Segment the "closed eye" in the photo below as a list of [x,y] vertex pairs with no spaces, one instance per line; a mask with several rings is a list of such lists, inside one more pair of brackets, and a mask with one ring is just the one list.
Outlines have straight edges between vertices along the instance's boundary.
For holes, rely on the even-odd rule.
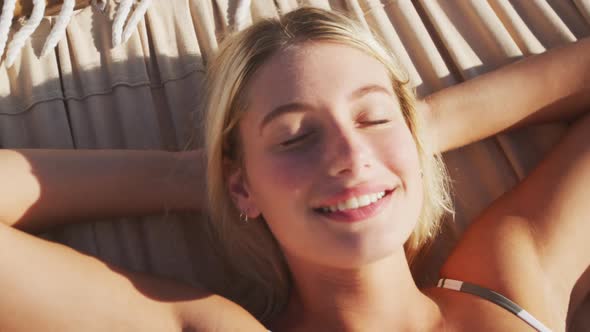
[[384,107],[372,107],[368,109],[363,110],[355,116],[355,120],[357,127],[362,127],[360,128],[375,126],[383,125],[389,123],[393,121],[392,115],[393,115],[391,108],[382,106]]
[[378,125],[389,123],[393,120],[387,119],[378,119],[380,120],[367,121],[363,121],[359,122],[360,127],[362,127]]
[[279,146],[284,147],[290,147],[296,145],[296,144],[301,142],[307,138],[312,134],[310,133],[307,133],[303,134],[279,143]]

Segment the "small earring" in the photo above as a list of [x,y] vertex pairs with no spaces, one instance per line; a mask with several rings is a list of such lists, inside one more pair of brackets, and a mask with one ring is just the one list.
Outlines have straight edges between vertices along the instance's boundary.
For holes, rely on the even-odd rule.
[[247,214],[243,212],[240,212],[240,221],[244,223],[248,223],[248,219],[249,221]]
[[423,178],[423,173],[422,168],[419,173],[421,178]]

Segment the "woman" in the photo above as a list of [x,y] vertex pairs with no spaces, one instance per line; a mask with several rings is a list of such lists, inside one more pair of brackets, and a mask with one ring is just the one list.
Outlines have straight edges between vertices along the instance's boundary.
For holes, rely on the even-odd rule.
[[[228,298],[173,282],[120,270],[55,244],[38,239],[10,227],[0,227],[0,251],[2,296],[0,306],[1,330],[200,330],[287,331],[453,330],[564,330],[570,295],[590,261],[588,255],[572,255],[590,250],[585,236],[590,209],[584,198],[590,184],[590,150],[586,142],[590,126],[588,80],[590,40],[547,52],[430,96],[424,101],[415,101],[392,57],[364,30],[341,15],[316,9],[299,9],[277,21],[264,21],[226,40],[209,68],[206,149],[211,238],[219,240],[220,255],[227,263],[225,272],[265,292],[252,296],[263,304],[252,303],[242,288],[221,285],[215,290]],[[571,120],[567,135],[527,179],[499,199],[474,221],[441,270],[441,287],[418,289],[409,270],[412,258],[431,240],[445,211],[451,211],[440,153],[508,129],[553,120]],[[36,164],[37,173],[52,172],[46,164],[71,165],[72,159],[84,160],[88,168],[109,168],[130,178],[116,186],[138,186],[138,200],[123,207],[106,197],[99,202],[80,200],[80,205],[67,208],[69,216],[80,216],[100,207],[101,215],[150,213],[165,204],[161,197],[191,196],[198,187],[165,187],[159,195],[152,190],[154,184],[136,180],[159,177],[171,157],[164,153],[2,151],[2,174],[11,191],[24,188],[0,209],[6,224],[29,230],[48,226],[53,216],[51,204],[27,211],[40,189],[25,167]],[[69,189],[63,181],[41,187],[58,197]],[[198,178],[199,152],[188,153],[195,168],[186,172],[187,178]],[[184,200],[169,203],[178,209],[206,205]],[[97,191],[108,190],[104,180],[94,179]],[[578,284],[575,292],[585,295],[588,287]]]

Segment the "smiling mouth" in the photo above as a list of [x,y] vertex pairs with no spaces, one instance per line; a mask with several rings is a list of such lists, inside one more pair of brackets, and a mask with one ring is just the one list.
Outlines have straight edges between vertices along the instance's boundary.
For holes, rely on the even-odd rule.
[[356,196],[329,206],[325,206],[314,208],[314,211],[323,214],[330,214],[338,212],[353,212],[357,210],[361,210],[365,208],[370,207],[379,203],[386,196],[390,194],[394,190],[386,190],[380,192]]

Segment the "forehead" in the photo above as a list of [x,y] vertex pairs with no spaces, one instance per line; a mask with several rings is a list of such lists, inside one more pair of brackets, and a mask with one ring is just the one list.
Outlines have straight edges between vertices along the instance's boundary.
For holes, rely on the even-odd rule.
[[322,103],[346,95],[362,86],[373,84],[380,85],[392,91],[391,81],[385,66],[369,54],[354,47],[333,42],[306,42],[288,48],[274,55],[255,73],[248,87],[249,108],[264,112],[287,102],[300,101],[312,103]]

